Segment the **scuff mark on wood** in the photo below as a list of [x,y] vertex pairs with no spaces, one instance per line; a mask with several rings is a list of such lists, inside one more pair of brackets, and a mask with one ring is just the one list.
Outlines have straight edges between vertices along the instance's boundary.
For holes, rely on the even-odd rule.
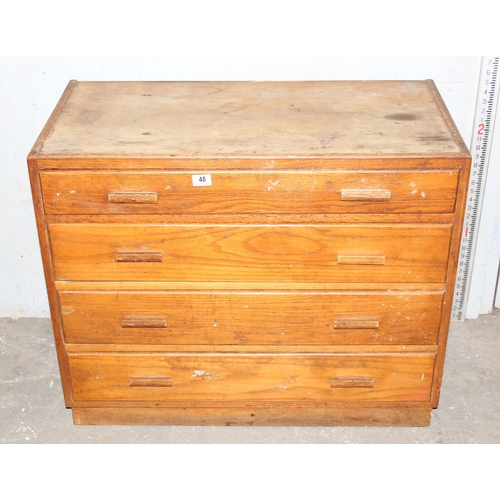
[[[193,378],[202,378],[207,381],[212,380],[212,373],[202,370],[194,370],[193,374],[190,376]],[[215,379],[218,379],[218,377],[215,377]]]

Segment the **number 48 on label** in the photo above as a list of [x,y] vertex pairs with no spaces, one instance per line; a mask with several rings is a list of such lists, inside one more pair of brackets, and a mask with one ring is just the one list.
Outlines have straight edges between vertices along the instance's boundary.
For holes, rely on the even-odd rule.
[[211,174],[194,174],[196,175],[192,175],[192,185],[196,187],[197,186],[210,186],[212,185],[212,181]]

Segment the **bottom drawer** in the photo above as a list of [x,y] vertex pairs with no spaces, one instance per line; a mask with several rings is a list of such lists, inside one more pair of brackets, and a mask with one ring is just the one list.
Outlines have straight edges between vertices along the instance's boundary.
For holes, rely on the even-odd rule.
[[435,358],[433,353],[409,354],[282,354],[275,355],[247,354],[123,354],[85,354],[71,353],[68,355],[75,402],[124,401],[137,402],[184,401],[413,401],[429,402]]

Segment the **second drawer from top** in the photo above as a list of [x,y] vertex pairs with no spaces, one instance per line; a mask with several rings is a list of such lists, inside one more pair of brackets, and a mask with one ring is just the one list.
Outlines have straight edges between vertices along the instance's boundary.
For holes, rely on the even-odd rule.
[[245,281],[249,282],[264,281],[289,282],[293,281],[338,282],[426,282],[443,283],[446,275],[452,224],[413,224],[385,225],[381,224],[347,225],[234,225],[103,224],[48,224],[56,280],[109,281]]

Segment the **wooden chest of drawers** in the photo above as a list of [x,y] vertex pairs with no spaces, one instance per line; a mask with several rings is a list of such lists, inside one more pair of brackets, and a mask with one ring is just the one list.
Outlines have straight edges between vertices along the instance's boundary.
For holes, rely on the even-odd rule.
[[65,399],[77,424],[265,425],[427,425],[439,399],[458,249],[471,158],[432,81],[388,82],[71,82],[28,157],[37,222]]

